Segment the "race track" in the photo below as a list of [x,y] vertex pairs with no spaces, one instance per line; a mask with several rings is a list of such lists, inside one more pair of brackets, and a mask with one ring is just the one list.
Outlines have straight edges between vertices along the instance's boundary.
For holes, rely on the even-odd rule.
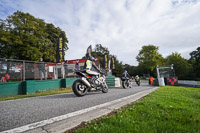
[[59,116],[90,107],[111,101],[131,95],[146,90],[152,89],[154,87],[150,86],[149,86],[147,82],[143,82],[142,81],[141,86],[136,86],[135,82],[133,88],[126,89],[120,88],[110,88],[108,93],[96,92],[92,92],[83,97],[78,97],[71,93],[55,95],[30,98],[21,99],[17,100],[6,101],[0,102],[0,132],[33,123],[52,118],[53,117]]

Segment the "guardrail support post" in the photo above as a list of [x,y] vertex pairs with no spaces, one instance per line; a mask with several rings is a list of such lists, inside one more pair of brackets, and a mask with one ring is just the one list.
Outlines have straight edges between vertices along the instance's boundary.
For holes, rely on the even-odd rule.
[[23,81],[25,81],[25,61],[23,61]]

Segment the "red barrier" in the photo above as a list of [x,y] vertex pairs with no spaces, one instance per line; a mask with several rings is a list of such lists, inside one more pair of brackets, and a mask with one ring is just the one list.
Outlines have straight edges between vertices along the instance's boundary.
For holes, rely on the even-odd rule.
[[174,85],[172,86],[178,85],[178,77],[168,77],[166,83],[166,85]]

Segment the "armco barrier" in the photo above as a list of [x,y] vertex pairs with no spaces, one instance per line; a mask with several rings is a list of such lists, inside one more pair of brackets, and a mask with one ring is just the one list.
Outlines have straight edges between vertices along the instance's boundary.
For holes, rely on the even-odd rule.
[[72,86],[73,82],[77,79],[75,78],[65,78],[67,79],[63,79],[63,83],[62,87],[64,87],[64,88]]
[[178,86],[188,87],[199,88],[200,88],[200,85],[196,84],[187,84],[179,83]]
[[153,82],[153,86],[159,86],[158,79],[156,78],[154,78]]
[[111,75],[107,76],[106,77],[106,82],[109,88],[110,87],[115,87],[115,77]]
[[75,78],[66,78],[66,79],[48,80],[29,80],[21,82],[14,82],[0,83],[0,96],[13,96],[17,95],[30,94],[34,93],[38,91],[43,91],[47,90],[60,88],[64,88],[72,86],[73,82],[77,79]]
[[63,79],[58,79],[56,80],[27,80],[26,83],[26,94],[32,94],[38,91],[43,91],[47,90],[60,88],[62,87],[62,83],[61,80]]
[[0,96],[13,96],[17,95],[26,94],[25,87],[25,82],[9,82],[5,83],[0,83]]

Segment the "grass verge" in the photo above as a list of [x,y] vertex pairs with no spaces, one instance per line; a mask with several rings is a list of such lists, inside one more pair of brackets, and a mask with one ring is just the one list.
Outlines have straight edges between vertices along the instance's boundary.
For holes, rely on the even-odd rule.
[[39,91],[34,94],[22,95],[12,96],[4,97],[0,97],[0,101],[12,100],[25,98],[32,97],[42,96],[49,95],[59,94],[64,93],[68,93],[72,92],[72,88],[70,87],[66,88],[63,88],[55,89],[44,91]]
[[149,79],[145,79],[141,78],[140,80],[145,81],[149,81]]
[[166,86],[161,88],[150,94],[141,100],[127,106],[113,113],[114,115],[105,116],[97,120],[92,121],[84,124],[83,128],[71,132],[82,133],[109,133],[113,132],[116,133],[120,133],[124,132],[125,133],[136,132],[140,133],[142,132],[147,133],[151,133],[160,132],[158,133],[167,132],[173,133],[178,132],[184,133],[189,132],[195,133],[200,132],[200,88],[191,88]]

